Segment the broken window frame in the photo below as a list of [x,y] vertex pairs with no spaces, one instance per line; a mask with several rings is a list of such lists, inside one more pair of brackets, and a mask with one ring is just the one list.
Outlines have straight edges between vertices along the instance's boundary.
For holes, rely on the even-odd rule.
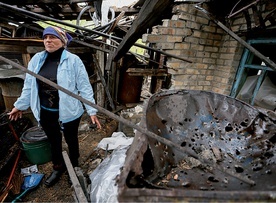
[[[254,53],[249,50],[246,47],[245,49],[241,59],[235,78],[230,95],[231,97],[236,98],[245,82],[248,76],[246,69],[255,69],[261,71],[261,72],[258,77],[256,85],[254,89],[253,94],[250,100],[250,104],[254,106],[254,101],[257,94],[268,71],[274,71],[273,69],[265,65],[261,65],[253,64]],[[250,45],[266,45],[271,44],[276,46],[276,38],[271,38],[269,39],[255,39],[249,40],[246,42]]]

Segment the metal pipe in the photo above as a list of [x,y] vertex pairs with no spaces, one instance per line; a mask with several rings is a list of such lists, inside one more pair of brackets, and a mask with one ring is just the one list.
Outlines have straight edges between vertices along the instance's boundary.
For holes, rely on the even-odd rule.
[[255,0],[257,1],[253,2],[250,4],[237,11],[233,13],[231,11],[230,15],[227,16],[227,18],[230,18],[243,11],[244,10],[249,8],[260,1],[261,0]]

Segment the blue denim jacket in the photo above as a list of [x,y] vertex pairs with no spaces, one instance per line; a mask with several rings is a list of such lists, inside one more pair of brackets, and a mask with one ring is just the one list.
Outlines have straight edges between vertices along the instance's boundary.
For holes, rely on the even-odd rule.
[[[58,67],[57,76],[57,84],[75,94],[80,94],[81,97],[91,102],[95,103],[94,97],[94,93],[91,85],[84,65],[80,58],[76,55],[64,50],[61,56],[60,63]],[[38,122],[40,121],[40,102],[38,94],[38,87],[37,82],[35,77],[30,75],[31,74],[26,74],[26,77],[24,81],[24,84],[21,95],[14,104],[15,108],[22,110],[26,110],[30,107],[35,117]],[[79,117],[84,113],[84,109],[82,103],[78,100],[59,90],[58,89],[59,97],[59,120],[64,123],[69,122]],[[28,69],[34,73],[38,73],[44,62],[47,56],[47,52],[45,50],[34,55],[30,61],[28,65]],[[91,115],[95,115],[98,110],[88,105],[84,104],[88,114]]]

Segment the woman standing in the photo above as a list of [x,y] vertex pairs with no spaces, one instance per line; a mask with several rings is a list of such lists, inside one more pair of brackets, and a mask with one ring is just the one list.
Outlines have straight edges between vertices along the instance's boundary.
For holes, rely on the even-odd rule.
[[[27,73],[21,95],[14,104],[14,107],[9,114],[9,119],[16,120],[22,117],[22,111],[26,110],[30,107],[36,119],[41,125],[51,144],[53,171],[49,177],[45,181],[45,186],[51,186],[56,183],[66,168],[64,162],[62,154],[62,131],[68,147],[70,160],[74,168],[78,165],[79,152],[78,133],[78,129],[82,114],[84,113],[84,109],[82,103],[78,100],[55,88],[43,82],[28,74]],[[94,94],[84,64],[78,56],[67,51],[66,48],[72,39],[70,35],[60,28],[51,26],[46,28],[43,33],[43,39],[45,50],[34,55],[28,65],[28,69],[56,83],[66,89],[75,94],[79,94],[85,99],[95,103],[93,96]],[[92,123],[97,125],[98,129],[102,127],[96,115],[97,110],[89,105],[84,104],[86,111],[90,115]]]

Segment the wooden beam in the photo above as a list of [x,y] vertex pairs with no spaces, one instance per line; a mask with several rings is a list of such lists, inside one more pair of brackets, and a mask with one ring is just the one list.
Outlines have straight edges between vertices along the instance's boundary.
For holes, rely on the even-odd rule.
[[25,48],[21,46],[9,45],[1,44],[0,48],[0,52],[15,53],[27,53],[26,48]]
[[95,65],[97,72],[98,75],[106,92],[106,94],[110,103],[110,105],[113,111],[115,109],[115,105],[114,104],[110,93],[104,78],[102,72],[101,67],[100,69],[99,60],[98,62],[97,58],[95,54],[92,54],[93,58],[93,61]]
[[146,29],[154,25],[155,22],[160,18],[160,14],[170,7],[174,2],[175,1],[167,0],[146,0],[146,1],[143,5],[136,19],[124,38],[123,39],[114,55],[114,60],[116,61],[120,59],[130,48],[141,36],[144,32],[145,33]]
[[68,155],[66,151],[63,151],[62,153],[64,161],[66,165],[67,169],[68,172],[73,185],[74,189],[78,202],[88,202],[88,201],[85,195],[83,190],[82,189],[81,185],[77,177],[73,167],[71,163]]
[[130,75],[133,76],[167,76],[168,74],[166,69],[152,69],[136,68],[128,68],[126,72]]

